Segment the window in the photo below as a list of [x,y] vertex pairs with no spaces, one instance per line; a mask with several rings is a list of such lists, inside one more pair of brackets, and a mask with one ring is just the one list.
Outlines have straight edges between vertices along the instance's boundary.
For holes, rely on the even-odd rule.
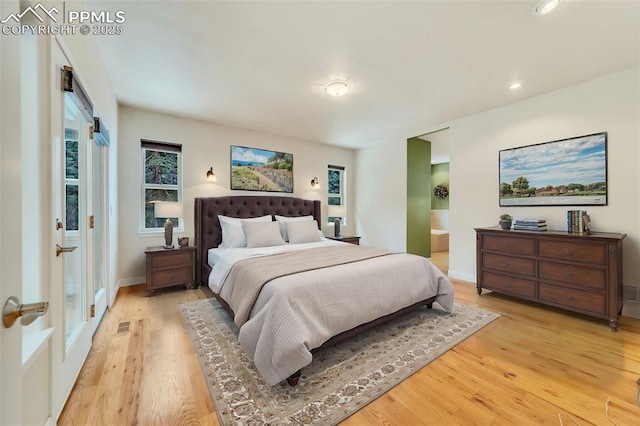
[[[142,154],[142,192],[141,227],[142,231],[160,231],[163,227],[166,218],[159,219],[155,218],[153,201],[182,201],[182,182],[181,145],[145,140],[141,140]],[[183,227],[182,218],[170,218],[173,223],[178,223],[178,229]]]
[[332,224],[335,218],[341,218],[344,226],[346,223],[345,217],[346,215],[345,178],[345,167],[342,166],[328,165],[328,176],[327,180],[328,184],[328,196],[327,200],[328,208],[328,223]]
[[69,231],[78,231],[79,229],[79,174],[79,153],[78,130],[70,128],[65,128],[65,187],[66,191],[65,204],[65,214],[66,220],[65,228]]

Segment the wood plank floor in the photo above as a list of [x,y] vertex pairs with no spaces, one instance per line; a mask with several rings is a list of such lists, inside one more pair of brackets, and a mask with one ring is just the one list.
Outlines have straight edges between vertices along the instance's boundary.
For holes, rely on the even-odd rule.
[[[345,421],[344,425],[517,425],[539,424],[558,425],[608,425],[604,403],[609,399],[608,414],[618,426],[640,425],[640,409],[636,405],[637,380],[640,376],[640,320],[623,317],[617,333],[611,332],[606,322],[486,292],[477,297],[474,285],[455,280],[456,300],[500,313],[501,317]],[[106,315],[95,337],[92,350],[59,420],[59,425],[217,425],[217,419],[202,372],[177,308],[178,304],[209,297],[209,289],[187,290],[177,288],[162,290],[147,298],[142,285],[120,289],[116,303]]]

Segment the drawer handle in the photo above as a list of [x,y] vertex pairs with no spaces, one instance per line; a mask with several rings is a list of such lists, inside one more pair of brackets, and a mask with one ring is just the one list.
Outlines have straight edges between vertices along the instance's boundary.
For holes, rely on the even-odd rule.
[[176,278],[175,274],[173,274],[170,276],[170,280],[175,280],[175,276]]
[[571,295],[567,295],[567,300],[570,302],[574,300],[574,297]]
[[507,281],[505,284],[506,287],[510,287],[510,285],[511,283]]
[[509,262],[505,262],[504,267],[506,268],[510,267],[511,263]]
[[566,255],[570,255],[572,254],[572,250],[568,248],[565,248],[564,250],[564,254]]
[[572,273],[570,272],[565,272],[565,276],[566,278],[570,278],[572,277]]

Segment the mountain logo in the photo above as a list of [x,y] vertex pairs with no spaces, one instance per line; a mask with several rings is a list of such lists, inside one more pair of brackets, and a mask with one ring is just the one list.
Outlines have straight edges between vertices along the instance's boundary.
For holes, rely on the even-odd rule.
[[[55,14],[59,13],[58,9],[55,6],[50,9],[45,8],[40,2],[35,7],[29,6],[25,10],[18,14],[12,13],[7,17],[3,20],[0,23],[4,24],[10,21],[10,20],[14,20],[16,23],[20,23],[20,20],[28,13],[30,13],[38,19],[43,24],[46,17],[47,15],[54,23],[58,22],[56,17],[52,14]],[[46,15],[44,17],[42,14]]]

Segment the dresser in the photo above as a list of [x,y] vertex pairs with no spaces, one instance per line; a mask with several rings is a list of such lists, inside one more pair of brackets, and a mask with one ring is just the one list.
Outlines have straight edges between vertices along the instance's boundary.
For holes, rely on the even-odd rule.
[[186,247],[171,249],[165,249],[162,247],[150,247],[145,250],[146,260],[146,287],[148,295],[152,294],[155,289],[179,285],[184,285],[188,288],[193,286],[195,278],[195,259],[196,247]]
[[476,228],[477,246],[477,291],[479,295],[485,289],[596,317],[608,319],[611,330],[616,331],[622,308],[622,243],[626,234],[594,232],[590,234],[574,234],[558,231],[527,231],[505,230],[494,228]]

